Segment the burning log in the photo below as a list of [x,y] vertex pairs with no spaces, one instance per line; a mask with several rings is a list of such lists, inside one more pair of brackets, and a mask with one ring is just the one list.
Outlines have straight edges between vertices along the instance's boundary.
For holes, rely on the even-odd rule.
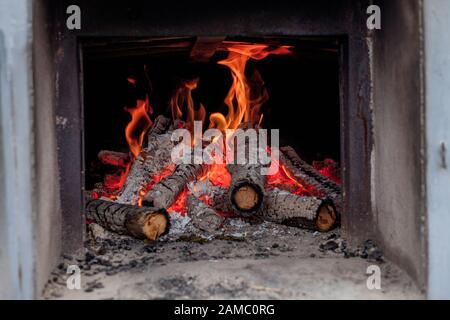
[[143,204],[166,209],[172,205],[180,194],[186,187],[189,182],[195,180],[206,173],[207,166],[202,164],[179,164],[171,175],[165,178],[155,185],[143,198]]
[[325,232],[331,230],[335,225],[337,220],[337,216],[333,205],[331,201],[309,196],[300,196],[278,189],[274,189],[267,192],[262,209],[258,213],[263,219],[277,223],[283,224],[296,227],[301,227]]
[[292,147],[286,146],[288,147],[280,147],[280,160],[293,175],[303,184],[313,186],[319,193],[332,200],[339,214],[342,209],[342,200],[341,187],[336,183],[320,173],[313,167],[300,158],[296,152]]
[[[245,154],[245,164],[230,164],[226,166],[231,176],[231,182],[229,195],[230,197],[230,201],[236,213],[243,215],[250,215],[255,213],[262,206],[264,195],[264,189],[266,181],[266,176],[261,174],[263,167],[259,158],[260,153],[258,147],[258,139],[255,134],[253,141],[251,141],[251,136],[247,139],[245,133],[240,138],[237,136],[236,150],[244,150],[249,155]],[[248,129],[253,129],[253,125],[246,123],[242,123],[239,127],[245,131]]]
[[197,198],[191,194],[187,199],[188,216],[192,219],[193,224],[199,229],[211,233],[219,229],[225,219],[219,215],[213,208]]
[[240,214],[246,215],[255,213],[261,206],[263,201],[264,195],[265,176],[261,175],[261,165],[250,165],[228,165],[227,167],[231,176],[231,183],[229,195],[229,199],[235,211]]
[[155,118],[155,120],[147,135],[147,141],[149,147],[152,141],[156,135],[159,135],[164,133],[168,131],[172,122],[171,119],[161,115]]
[[97,223],[106,229],[121,234],[126,234],[141,239],[146,239],[155,240],[159,237],[168,233],[170,226],[170,221],[167,212],[163,209],[157,209],[150,207],[139,207],[131,205],[123,204],[98,199],[96,200],[89,200],[86,205],[86,217],[91,220]]
[[229,190],[221,187],[213,187],[211,191],[211,195],[209,197],[211,200],[211,206],[216,210],[226,213],[233,212],[234,210],[232,206],[230,201]]
[[156,119],[148,135],[148,143],[147,147],[143,149],[139,155],[134,161],[129,172],[126,180],[117,200],[118,203],[137,204],[139,197],[139,193],[144,186],[151,181],[151,177],[159,173],[164,168],[171,164],[171,154],[174,144],[171,140],[171,133],[169,129],[171,121],[163,116],[156,117]]
[[130,161],[130,157],[129,154],[115,151],[103,150],[101,150],[98,154],[98,159],[104,164],[116,166],[124,168],[127,166]]
[[[315,230],[319,230],[324,232],[332,229],[336,224],[338,220],[334,207],[330,200],[325,200],[309,196],[299,196],[286,191],[275,188],[266,192],[263,205],[257,213],[257,215],[265,220],[296,227],[306,228]],[[233,210],[229,201],[229,190],[221,187],[214,187],[211,193],[211,207],[215,210],[223,212],[229,212]]]

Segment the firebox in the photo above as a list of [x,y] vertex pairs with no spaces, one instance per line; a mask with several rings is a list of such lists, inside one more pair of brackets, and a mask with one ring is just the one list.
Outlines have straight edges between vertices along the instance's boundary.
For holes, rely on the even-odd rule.
[[[342,45],[339,38],[263,37],[182,37],[135,39],[88,39],[83,42],[84,112],[85,189],[92,192],[95,197],[103,197],[125,203],[141,205],[146,193],[155,193],[152,189],[168,184],[174,171],[169,160],[173,146],[152,141],[158,139],[153,130],[164,119],[181,128],[193,129],[194,121],[200,121],[201,130],[214,128],[223,132],[227,129],[238,129],[248,122],[258,128],[279,129],[279,144],[282,148],[292,148],[305,163],[311,163],[315,174],[340,190],[340,136],[339,51]],[[174,192],[170,201],[161,205],[167,209],[187,214],[188,183],[204,179],[214,187],[230,188],[232,176],[226,166],[214,164],[199,175],[188,179],[174,191],[165,189],[159,197],[167,197],[169,192]],[[325,184],[294,172],[281,160],[281,169],[267,176],[264,188],[279,190],[301,195],[319,195]],[[157,159],[145,160],[138,155],[146,151],[158,153]],[[140,169],[132,162],[142,160],[144,166]],[[151,173],[144,179],[146,165]],[[339,199],[333,206],[343,207]],[[238,214],[253,210],[236,210]],[[173,133],[174,128],[166,130]],[[220,207],[227,207],[221,202]]]
[[[200,25],[192,21],[181,24],[170,19],[164,21],[173,28],[152,27],[150,32],[131,32],[126,28],[114,34],[82,30],[76,42],[62,42],[71,47],[61,48],[62,57],[60,68],[68,68],[67,74],[76,74],[79,81],[80,95],[62,83],[59,89],[62,119],[78,117],[77,135],[71,134],[72,127],[60,126],[61,173],[69,179],[62,179],[63,227],[68,252],[79,247],[87,240],[89,251],[96,257],[98,243],[116,244],[112,252],[123,246],[115,234],[153,241],[168,241],[175,253],[182,249],[175,243],[208,243],[212,252],[229,250],[220,247],[227,242],[248,242],[251,248],[241,247],[230,256],[246,256],[260,245],[261,238],[276,250],[280,244],[272,242],[278,238],[284,251],[288,243],[307,238],[318,232],[334,232],[330,239],[312,238],[310,243],[324,252],[336,250],[350,256],[370,255],[376,260],[382,257],[374,242],[367,243],[361,251],[350,251],[347,241],[361,243],[371,237],[369,201],[370,122],[367,117],[369,113],[369,70],[365,43],[358,40],[358,29],[342,26],[340,31],[333,30],[333,24],[319,23],[317,32],[291,26],[285,14],[272,12],[269,17],[273,24],[286,26],[284,33],[267,25],[262,29],[233,29],[216,26],[204,29],[212,20]],[[218,157],[216,148],[210,156],[225,159],[224,163],[205,164],[196,162],[195,151],[188,163],[174,163],[173,150],[186,143],[186,137],[173,138],[180,129],[194,136],[197,129],[204,135],[212,129],[222,134],[225,142],[221,145],[217,137],[189,142],[203,151],[214,145],[224,152]],[[246,160],[250,160],[253,153],[271,159],[270,164],[228,163],[228,141],[236,141],[244,147]],[[225,8],[215,21],[224,21],[232,14]],[[97,226],[112,233],[105,243]],[[228,135],[227,130],[240,130],[245,139]],[[74,53],[80,64],[69,66],[66,61]],[[269,175],[262,174],[263,167],[278,167]],[[81,107],[78,112],[69,106],[78,99]],[[129,15],[139,17],[138,7],[131,7]],[[257,136],[256,147],[252,147],[252,133]],[[265,131],[267,140],[265,145],[261,134]],[[309,254],[307,245],[300,250]],[[255,28],[263,20],[255,19]],[[278,137],[271,136],[278,129]],[[73,159],[74,152],[81,156]]]

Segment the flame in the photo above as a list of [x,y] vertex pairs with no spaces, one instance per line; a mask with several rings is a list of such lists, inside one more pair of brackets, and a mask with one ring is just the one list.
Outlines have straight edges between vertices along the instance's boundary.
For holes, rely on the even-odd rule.
[[255,60],[261,60],[265,58],[270,54],[283,55],[292,55],[291,46],[277,46],[275,47],[264,44],[254,44],[235,42],[229,42],[225,41],[224,44],[227,48],[228,51],[237,53],[242,55],[247,56]]
[[[210,115],[209,119],[211,128],[216,128],[223,132],[227,129],[236,129],[243,122],[255,125],[260,127],[263,117],[260,112],[260,108],[268,99],[268,94],[263,82],[261,75],[255,70],[252,76],[248,78],[245,74],[246,65],[249,59],[261,60],[271,54],[286,54],[290,52],[288,47],[271,48],[267,45],[255,44],[251,45],[245,44],[233,44],[227,47],[229,53],[226,59],[217,62],[229,68],[231,72],[232,82],[231,86],[224,100],[228,108],[227,115],[217,112]],[[198,120],[203,121],[206,113],[203,105],[200,105],[200,110],[196,113],[194,110],[194,102],[192,96],[192,90],[197,89],[198,79],[185,81],[176,91],[170,102],[173,120],[186,118],[186,126],[192,133],[194,120]],[[231,177],[227,169],[226,164],[212,164],[205,175],[198,180],[208,179],[214,185],[229,188],[231,181]],[[180,212],[185,213],[185,203],[187,195],[186,189],[180,195],[170,209]],[[285,177],[284,181],[292,184],[296,183],[296,181]],[[300,188],[301,184],[296,187]]]
[[194,121],[204,121],[206,115],[206,111],[204,107],[200,102],[199,110],[195,110],[195,104],[192,95],[192,91],[197,88],[198,83],[199,79],[197,77],[196,79],[184,81],[176,90],[174,94],[169,103],[169,104],[174,122],[179,119],[182,119],[186,121],[185,126],[191,133],[193,136],[194,125]]
[[187,214],[186,202],[189,193],[186,187],[177,198],[175,201],[167,210],[170,213],[175,211],[182,214],[183,215]]
[[147,96],[145,100],[137,100],[137,106],[134,108],[125,108],[125,110],[131,114],[131,120],[126,127],[125,132],[126,139],[130,150],[134,158],[138,156],[141,150],[143,141],[145,134],[152,124],[152,122],[148,114],[150,110],[148,96]]
[[226,188],[230,187],[231,181],[231,176],[228,170],[227,169],[226,164],[214,164],[210,165],[209,169],[205,176],[201,177],[199,180],[209,179],[209,180],[212,184],[216,186],[220,186]]
[[267,45],[259,44],[243,44],[237,43],[227,47],[229,53],[226,59],[219,61],[218,64],[226,66],[230,69],[232,78],[232,84],[224,101],[228,108],[228,114],[225,116],[220,113],[213,113],[210,117],[210,126],[220,130],[231,129],[236,129],[243,122],[250,123],[254,125],[260,125],[262,118],[260,111],[261,106],[267,101],[269,97],[261,76],[256,70],[250,79],[246,77],[245,73],[246,65],[249,59],[260,60],[271,54],[290,54],[289,47],[285,46],[275,48],[271,48]]

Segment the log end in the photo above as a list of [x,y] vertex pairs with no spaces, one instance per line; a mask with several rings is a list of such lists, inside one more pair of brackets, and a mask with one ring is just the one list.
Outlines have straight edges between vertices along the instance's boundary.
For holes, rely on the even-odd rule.
[[325,203],[319,207],[317,217],[315,222],[318,230],[322,232],[326,232],[330,230],[335,226],[337,219],[336,211],[333,206],[329,203]]
[[238,187],[234,188],[234,189],[231,193],[231,202],[233,206],[238,212],[243,213],[252,213],[257,211],[261,207],[263,199],[263,191],[256,188],[252,185],[248,184],[243,184]]
[[161,211],[149,213],[146,217],[143,225],[142,230],[147,239],[154,241],[159,237],[164,235],[168,233],[170,226],[170,220],[168,214],[165,210],[159,210]]

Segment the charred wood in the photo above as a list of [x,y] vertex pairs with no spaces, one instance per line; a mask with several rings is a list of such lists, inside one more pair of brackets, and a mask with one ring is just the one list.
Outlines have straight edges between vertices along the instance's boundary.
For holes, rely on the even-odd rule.
[[143,204],[166,209],[170,207],[175,201],[182,191],[186,188],[188,183],[195,180],[205,174],[207,166],[202,164],[179,164],[171,175],[165,178],[155,185],[143,198]]
[[191,219],[194,226],[201,230],[212,233],[219,229],[223,222],[224,222],[224,218],[219,215],[216,210],[202,201],[193,195],[189,195],[187,200],[187,204],[188,214]]
[[103,164],[121,167],[125,168],[128,164],[130,162],[130,158],[129,154],[115,151],[103,150],[101,150],[98,154],[98,158]]
[[159,209],[148,207],[139,207],[131,205],[117,203],[104,200],[98,199],[96,200],[89,200],[86,205],[86,218],[93,221],[108,230],[121,234],[129,235],[141,239],[146,239],[155,240],[159,237],[168,233],[170,226],[170,221],[167,212],[163,209]]
[[267,192],[262,209],[257,213],[265,220],[291,226],[317,230],[324,232],[331,230],[336,225],[337,217],[334,206],[330,200],[325,200],[310,196],[300,196],[278,189],[274,189]]
[[341,187],[336,183],[316,170],[316,169],[307,163],[302,159],[300,157],[293,148],[288,146],[288,147],[280,147],[280,160],[299,182],[313,187],[320,193],[322,197],[330,199],[334,204],[338,213],[342,213],[342,198]]
[[162,169],[171,165],[171,154],[174,144],[171,139],[171,132],[166,130],[169,128],[170,120],[161,116],[156,119],[156,120],[148,136],[148,143],[147,147],[143,149],[139,155],[134,161],[129,172],[126,180],[117,200],[118,203],[137,204],[139,199],[139,193],[146,184],[151,183],[152,176],[157,175]]

